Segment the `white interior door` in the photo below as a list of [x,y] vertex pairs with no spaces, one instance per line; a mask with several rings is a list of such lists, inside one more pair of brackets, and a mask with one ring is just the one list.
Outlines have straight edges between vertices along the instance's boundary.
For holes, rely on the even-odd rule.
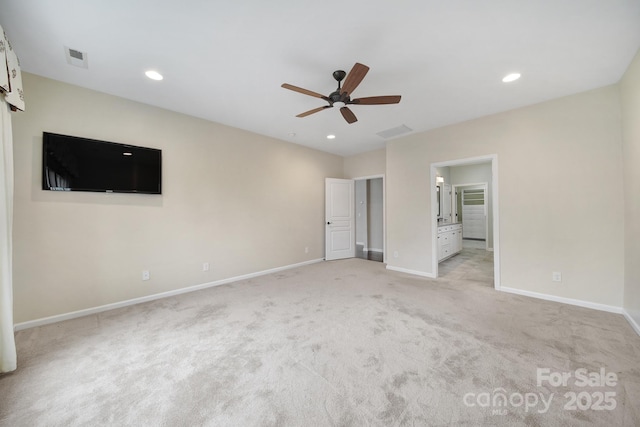
[[355,205],[354,194],[355,185],[354,180],[329,178],[326,178],[325,187],[325,220],[326,224],[325,243],[325,260],[332,260],[355,257]]

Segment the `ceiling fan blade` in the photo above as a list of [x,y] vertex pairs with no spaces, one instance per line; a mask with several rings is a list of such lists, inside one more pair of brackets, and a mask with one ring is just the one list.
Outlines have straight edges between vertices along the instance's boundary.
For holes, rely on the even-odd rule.
[[285,83],[280,86],[280,87],[287,89],[304,94],[315,97],[327,100],[329,99],[325,96],[316,92],[311,91],[306,89],[295,86]]
[[343,107],[339,109],[345,120],[350,124],[351,124],[357,121],[357,119],[353,112],[347,107]]
[[297,116],[295,117],[305,117],[328,108],[332,108],[332,106],[328,105],[320,107],[295,115]]
[[369,70],[368,66],[358,63],[356,63],[346,77],[340,93],[343,95],[350,95],[356,88],[361,82],[364,78]]
[[396,104],[400,102],[402,96],[396,95],[398,96],[379,96],[359,98],[351,100],[348,104],[371,105]]

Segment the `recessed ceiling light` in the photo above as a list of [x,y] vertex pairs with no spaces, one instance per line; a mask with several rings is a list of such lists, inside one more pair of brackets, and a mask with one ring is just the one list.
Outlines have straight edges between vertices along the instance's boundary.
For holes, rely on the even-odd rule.
[[294,137],[296,136],[296,133],[294,132],[291,132],[287,134],[289,135],[287,136]]
[[157,80],[158,81],[163,80],[163,76],[159,73],[156,71],[153,70],[149,70],[145,72],[145,75],[149,78],[153,80]]
[[328,134],[326,138],[331,140],[336,138],[336,136],[332,134]]
[[512,82],[518,80],[521,76],[521,74],[519,73],[513,73],[506,75],[502,80],[502,82],[507,83]]
[[132,153],[130,152],[123,152],[122,154],[125,156],[132,156]]

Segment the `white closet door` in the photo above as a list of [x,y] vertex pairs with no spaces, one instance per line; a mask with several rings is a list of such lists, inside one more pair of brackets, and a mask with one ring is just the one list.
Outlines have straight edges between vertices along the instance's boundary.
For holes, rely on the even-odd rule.
[[484,189],[466,189],[462,191],[462,207],[463,237],[465,238],[478,239],[486,239],[486,209]]

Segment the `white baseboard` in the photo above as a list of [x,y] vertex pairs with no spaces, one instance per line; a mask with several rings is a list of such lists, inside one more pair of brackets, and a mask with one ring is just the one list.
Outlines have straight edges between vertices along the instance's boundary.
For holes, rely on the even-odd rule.
[[500,287],[499,291],[545,300],[557,302],[587,308],[619,314],[623,314],[623,310],[622,307],[613,306],[586,301],[562,297],[534,292],[512,288],[506,287]]
[[33,320],[19,323],[14,325],[14,330],[17,331],[86,316],[110,310],[178,295],[243,280],[257,277],[299,267],[325,261],[322,259],[317,259],[299,263],[229,278],[165,292],[132,299],[90,308]]
[[435,279],[436,278],[434,274],[432,273],[428,273],[420,271],[401,268],[388,265],[387,264],[386,269],[393,271],[400,272],[423,277],[431,278]]
[[632,327],[639,336],[640,334],[640,324],[638,324],[634,318],[623,308],[623,314]]

